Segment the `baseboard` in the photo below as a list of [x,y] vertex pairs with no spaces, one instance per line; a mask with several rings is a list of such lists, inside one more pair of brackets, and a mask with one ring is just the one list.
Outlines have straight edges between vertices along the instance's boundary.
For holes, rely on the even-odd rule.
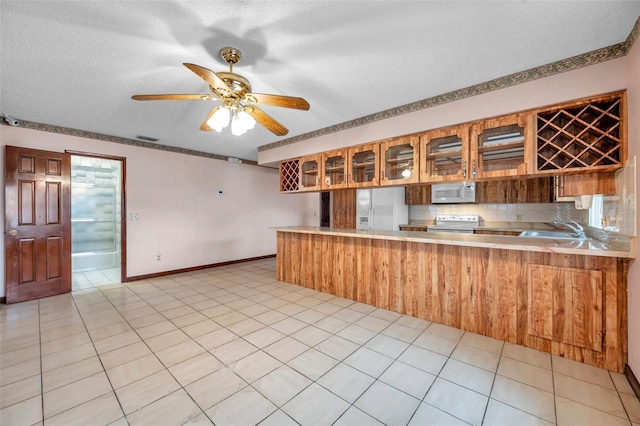
[[154,278],[176,274],[190,272],[234,264],[242,263],[271,258],[277,257],[274,253],[269,255],[248,258],[235,260],[217,263],[186,268],[155,273],[135,276],[129,277],[126,278],[125,282],[129,282]]
[[624,373],[628,380],[637,397],[640,399],[640,383],[627,363],[626,365],[625,363],[625,369]]

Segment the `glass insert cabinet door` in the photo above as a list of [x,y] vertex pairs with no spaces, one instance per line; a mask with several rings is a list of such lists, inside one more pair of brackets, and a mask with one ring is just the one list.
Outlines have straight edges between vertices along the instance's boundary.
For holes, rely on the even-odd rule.
[[349,149],[349,177],[348,181],[349,187],[371,186],[378,185],[379,181],[379,164],[378,160],[379,152],[379,145],[375,144],[370,144]]
[[472,137],[475,151],[472,156],[472,178],[479,177],[495,177],[519,175],[527,174],[531,169],[530,165],[531,149],[531,115],[518,114],[484,121],[474,125]]
[[337,150],[322,154],[323,176],[322,189],[347,188],[347,173],[346,150]]
[[418,162],[419,136],[405,136],[381,142],[381,160],[380,185],[401,185],[411,183],[417,183],[419,180],[419,175],[417,170]]
[[318,190],[321,186],[320,177],[320,155],[312,155],[314,156],[302,157],[300,160],[300,183],[299,190],[302,191]]
[[470,178],[469,145],[470,126],[462,126],[431,131],[427,132],[420,137],[420,151],[421,155],[420,172],[420,182],[436,182],[454,180],[462,180]]

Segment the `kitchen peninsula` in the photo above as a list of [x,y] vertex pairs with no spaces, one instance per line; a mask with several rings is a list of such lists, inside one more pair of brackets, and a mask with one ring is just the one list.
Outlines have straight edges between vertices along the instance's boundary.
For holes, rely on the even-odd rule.
[[627,361],[627,273],[629,260],[635,258],[634,244],[603,242],[596,240],[562,240],[474,234],[446,234],[400,231],[378,231],[309,227],[274,228],[277,232],[277,279],[405,314],[554,354],[621,373]]

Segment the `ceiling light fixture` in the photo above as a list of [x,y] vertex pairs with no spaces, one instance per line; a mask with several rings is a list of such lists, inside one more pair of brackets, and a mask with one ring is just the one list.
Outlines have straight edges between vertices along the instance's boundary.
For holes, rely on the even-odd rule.
[[[309,110],[309,103],[302,98],[268,94],[252,93],[251,85],[248,79],[233,72],[233,65],[237,63],[241,57],[240,51],[232,47],[225,47],[220,50],[220,55],[230,67],[228,72],[214,72],[209,69],[190,63],[183,64],[209,84],[210,94],[170,94],[148,95],[133,95],[131,99],[144,101],[151,100],[221,100],[223,105],[214,107],[201,125],[199,130],[220,132],[230,124],[233,135],[241,135],[254,128],[256,121],[270,131],[278,136],[282,136],[288,133],[288,129],[275,120],[254,104],[259,104],[303,110]],[[246,105],[247,102],[255,105]]]
[[256,120],[244,109],[251,110],[251,107],[244,107],[234,99],[225,100],[224,105],[217,108],[206,123],[206,125],[217,132],[221,132],[225,128],[231,123],[232,134],[238,136],[244,134],[255,127]]

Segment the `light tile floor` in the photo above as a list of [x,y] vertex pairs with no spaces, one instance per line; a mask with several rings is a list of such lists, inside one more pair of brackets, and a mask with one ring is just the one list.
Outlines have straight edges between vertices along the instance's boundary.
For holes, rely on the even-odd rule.
[[147,424],[158,425],[206,424],[227,425],[482,425],[640,425],[640,404],[624,376],[548,354],[277,281],[274,260],[269,259],[150,280],[88,288],[69,294],[0,307],[0,425],[62,424],[103,425]]
[[74,291],[96,287],[102,286],[108,284],[121,283],[121,273],[119,268],[109,268],[111,269],[96,270],[92,271],[76,272],[72,272],[72,290]]

